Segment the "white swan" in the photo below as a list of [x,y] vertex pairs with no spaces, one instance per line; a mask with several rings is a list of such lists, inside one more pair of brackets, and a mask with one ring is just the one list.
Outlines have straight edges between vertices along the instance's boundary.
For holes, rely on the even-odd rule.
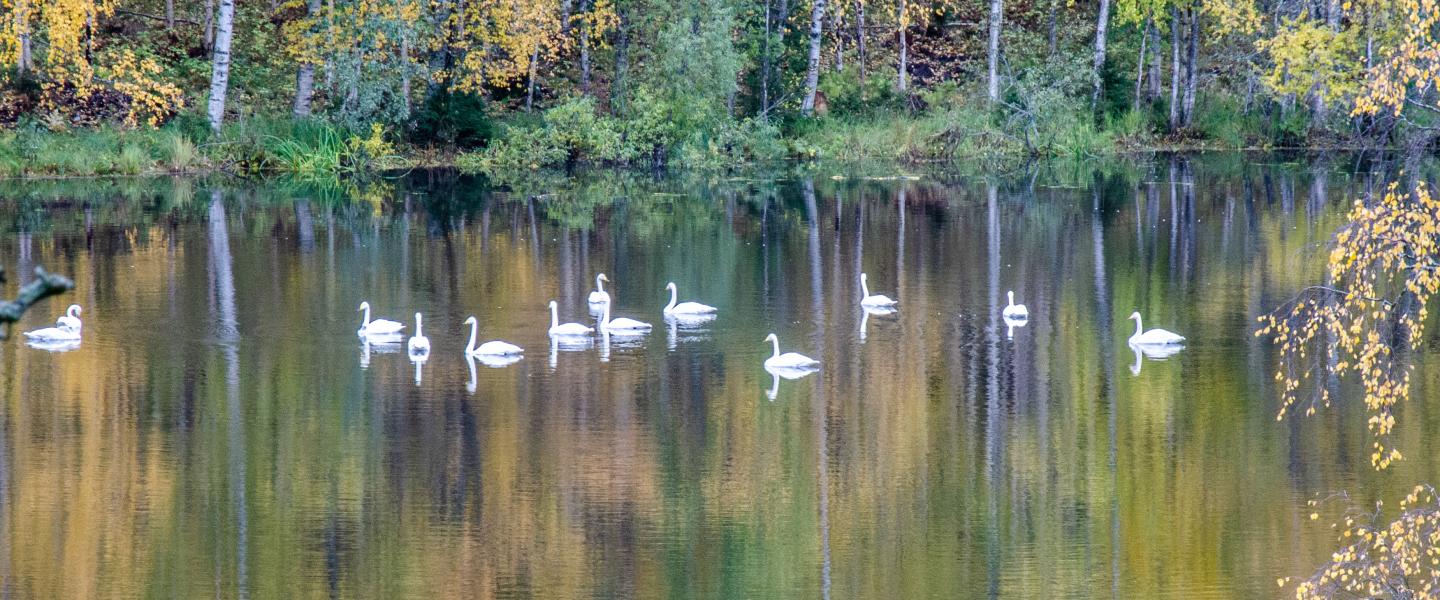
[[1007,305],[1002,312],[1002,316],[1008,320],[1021,320],[1028,319],[1028,310],[1026,306],[1022,304],[1014,304],[1014,291],[1007,291],[1007,297],[1008,301]]
[[586,336],[592,333],[595,329],[578,323],[568,323],[560,324],[558,321],[558,303],[553,300],[549,302],[549,307],[552,315],[551,326],[548,331],[550,336],[567,337]]
[[820,362],[807,356],[792,352],[781,354],[779,348],[778,337],[772,332],[764,340],[773,344],[773,355],[764,362],[765,368],[779,371],[790,370],[812,370],[819,368]]
[[596,286],[596,291],[592,291],[588,297],[588,303],[593,304],[608,304],[610,301],[610,296],[603,288],[603,282],[609,281],[605,274],[601,273],[596,276],[595,284]]
[[524,351],[521,347],[502,341],[489,341],[477,347],[476,342],[478,330],[478,321],[475,316],[471,316],[463,323],[470,326],[470,337],[464,352],[467,357],[478,356],[491,356],[496,357],[521,355]]
[[357,333],[362,336],[381,336],[397,334],[406,327],[401,323],[386,319],[381,319],[371,320],[371,308],[367,301],[361,303],[357,311],[363,311],[364,313],[362,324]]
[[601,332],[621,336],[647,335],[653,329],[651,324],[628,318],[619,318],[611,319],[610,303],[606,303],[603,309],[602,316],[599,322]]
[[1176,345],[1184,343],[1186,337],[1163,329],[1152,329],[1148,331],[1143,330],[1141,313],[1135,312],[1129,318],[1136,321],[1136,332],[1127,340],[1130,345],[1141,346]]
[[870,295],[868,288],[867,275],[861,272],[860,279],[862,290],[862,294],[861,305],[873,307],[891,307],[897,305],[898,301],[882,294]]
[[662,311],[664,315],[671,316],[684,317],[688,315],[709,315],[718,312],[718,308],[694,302],[685,302],[677,304],[677,298],[678,294],[675,282],[669,282],[666,287],[670,292],[671,297],[669,302]]
[[25,337],[34,342],[73,342],[81,339],[81,330],[65,327],[49,327],[41,329],[22,333]]
[[430,350],[430,343],[427,337],[423,335],[423,327],[422,314],[418,312],[415,315],[416,326],[415,335],[408,339],[408,350],[411,355],[428,353]]
[[72,304],[67,309],[65,315],[58,318],[56,322],[56,327],[71,329],[78,331],[82,329],[82,323],[79,317],[82,310],[79,304]]

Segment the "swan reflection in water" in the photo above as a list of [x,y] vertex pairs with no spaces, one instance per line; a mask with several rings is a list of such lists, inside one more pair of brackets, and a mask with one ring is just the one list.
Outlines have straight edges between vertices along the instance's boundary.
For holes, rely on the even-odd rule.
[[1130,349],[1134,352],[1135,361],[1130,368],[1132,375],[1137,376],[1141,373],[1142,365],[1142,356],[1148,359],[1160,361],[1173,356],[1183,350],[1185,346],[1179,345],[1170,345],[1160,346],[1129,344]]
[[1007,340],[1014,340],[1014,332],[1016,328],[1024,328],[1028,323],[1028,317],[1008,316],[1001,317],[1007,326]]
[[429,355],[428,350],[424,350],[411,347],[407,353],[410,361],[414,364],[415,370],[415,384],[418,388],[422,383],[422,367],[428,361]]
[[62,353],[72,351],[81,347],[81,339],[59,340],[41,340],[33,339],[26,342],[26,345],[31,348],[53,353]]
[[862,316],[859,327],[859,340],[863,342],[866,340],[868,333],[868,321],[870,316],[889,316],[899,312],[892,306],[874,306],[862,305]]
[[592,337],[570,336],[551,336],[550,343],[549,367],[553,372],[558,366],[558,355],[560,351],[571,352],[576,352],[588,350],[594,347],[594,341]]
[[708,324],[716,319],[714,314],[703,314],[699,315],[667,315],[663,318],[667,326],[667,349],[672,351],[676,349],[680,342],[692,343],[707,340],[709,336]]
[[369,335],[361,336],[362,344],[362,354],[360,358],[360,367],[364,369],[368,368],[372,352],[379,354],[387,354],[398,353],[402,350],[403,334],[396,333],[383,335]]
[[772,376],[772,384],[766,393],[768,400],[775,401],[778,396],[780,383],[781,379],[793,380],[802,378],[818,372],[819,368],[771,367],[766,366],[764,370]]

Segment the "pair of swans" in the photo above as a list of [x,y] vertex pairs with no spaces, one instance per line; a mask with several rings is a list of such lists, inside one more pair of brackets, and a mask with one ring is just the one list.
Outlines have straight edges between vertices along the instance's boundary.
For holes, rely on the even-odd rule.
[[82,310],[78,304],[71,304],[63,315],[57,319],[55,326],[22,333],[27,339],[29,345],[35,348],[53,351],[65,351],[75,349],[81,341],[83,324],[80,318]]
[[[667,317],[676,317],[706,315],[713,315],[719,310],[715,307],[695,302],[678,302],[678,288],[674,282],[668,282],[666,288],[670,293],[670,301],[661,311]],[[606,305],[611,304],[611,296],[603,289],[603,283],[610,281],[603,272],[596,275],[596,289],[590,293],[587,299],[590,305]],[[615,331],[616,327],[612,324],[609,328]]]

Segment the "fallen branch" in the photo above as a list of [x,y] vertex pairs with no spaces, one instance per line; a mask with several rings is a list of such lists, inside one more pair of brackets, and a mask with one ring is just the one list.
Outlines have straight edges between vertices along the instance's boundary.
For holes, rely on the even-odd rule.
[[0,324],[8,324],[18,321],[22,315],[30,306],[39,301],[50,296],[61,294],[74,288],[74,281],[64,276],[47,272],[41,267],[36,267],[35,271],[36,279],[21,288],[14,301],[0,301]]

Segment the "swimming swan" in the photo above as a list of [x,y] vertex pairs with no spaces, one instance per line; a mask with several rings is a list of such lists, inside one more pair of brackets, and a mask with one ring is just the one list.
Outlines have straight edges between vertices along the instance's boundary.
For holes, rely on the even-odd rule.
[[593,328],[577,323],[570,323],[560,324],[558,321],[558,303],[553,300],[549,302],[549,307],[552,315],[551,326],[548,331],[550,336],[570,337],[585,336],[593,332]]
[[478,321],[475,316],[471,316],[463,323],[470,326],[470,337],[464,352],[467,357],[482,356],[517,356],[523,353],[523,348],[503,341],[488,341],[476,348],[476,342],[478,330]]
[[72,304],[67,309],[65,315],[58,318],[56,322],[56,326],[62,328],[73,329],[78,332],[82,327],[82,323],[79,317],[82,310],[79,304]]
[[63,327],[50,327],[22,333],[33,342],[74,342],[81,340],[81,334],[80,330]]
[[416,326],[415,335],[408,339],[408,350],[411,355],[424,354],[430,352],[430,343],[427,337],[423,335],[423,325],[421,313],[417,312],[415,315]]
[[600,324],[600,330],[605,333],[621,336],[642,335],[649,333],[652,328],[651,324],[628,318],[610,318],[610,304],[608,303],[604,306]]
[[873,307],[889,307],[897,305],[898,301],[882,294],[870,295],[868,288],[867,277],[866,273],[860,273],[860,279],[862,290],[862,294],[861,305]]
[[361,303],[357,311],[363,311],[364,313],[362,324],[357,333],[362,336],[382,336],[396,334],[404,329],[404,325],[398,322],[386,319],[381,319],[371,320],[371,308],[367,301]]
[[609,281],[605,274],[601,273],[596,276],[595,284],[596,286],[596,291],[592,291],[588,297],[588,303],[593,304],[608,304],[610,301],[610,296],[603,288],[602,282]]
[[821,362],[806,356],[792,352],[781,354],[779,348],[778,337],[772,332],[764,340],[773,343],[773,356],[765,360],[764,365],[767,369],[784,370],[817,369]]
[[1182,344],[1186,338],[1178,334],[1162,329],[1143,330],[1141,313],[1135,312],[1129,318],[1136,321],[1136,331],[1128,340],[1129,344],[1138,346],[1157,345],[1175,345]]
[[694,302],[685,302],[677,304],[677,288],[675,282],[669,282],[666,287],[670,292],[671,297],[669,302],[663,309],[663,314],[668,316],[707,315],[718,312],[718,308]]
[[1002,316],[1008,320],[1019,320],[1028,319],[1028,310],[1026,306],[1022,304],[1014,304],[1014,291],[1007,291],[1008,305],[1002,310]]

